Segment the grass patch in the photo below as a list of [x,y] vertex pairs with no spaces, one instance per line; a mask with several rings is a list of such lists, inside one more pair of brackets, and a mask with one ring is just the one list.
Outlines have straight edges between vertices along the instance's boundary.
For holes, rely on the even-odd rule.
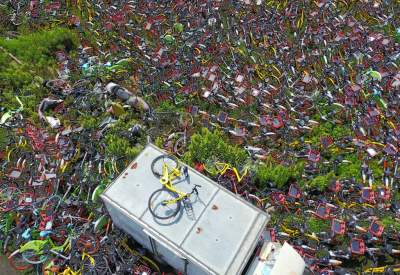
[[205,128],[204,128],[198,133],[193,135],[190,140],[190,144],[187,151],[184,156],[184,161],[192,165],[197,162],[204,163],[212,159],[214,159],[221,162],[225,162],[235,166],[236,167],[243,165],[247,158],[247,154],[245,150],[237,146],[230,144],[227,139],[222,132],[216,130],[212,132]]

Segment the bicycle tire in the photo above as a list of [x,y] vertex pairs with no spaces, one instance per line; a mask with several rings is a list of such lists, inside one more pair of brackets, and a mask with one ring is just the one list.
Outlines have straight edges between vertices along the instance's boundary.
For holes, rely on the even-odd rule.
[[10,17],[10,22],[15,26],[19,26],[23,23],[24,17],[19,14],[14,14],[10,16],[11,18]]
[[33,268],[33,265],[29,263],[26,262],[21,253],[20,254],[18,250],[14,252],[8,257],[8,261],[11,266],[16,270],[21,271],[29,270],[29,269]]
[[146,130],[146,135],[149,136],[152,141],[154,141],[160,134],[160,129],[157,127],[152,127]]
[[109,264],[106,256],[103,256],[99,255],[94,257],[95,261],[95,265],[94,269],[95,269],[97,275],[104,275],[109,274]]
[[[173,205],[177,205],[175,209],[171,209],[168,205],[164,205],[166,206],[166,211],[162,210],[162,212],[169,213],[166,215],[162,215],[158,214],[157,209],[160,205],[163,206],[163,201],[165,201],[165,199],[164,199],[157,204],[155,204],[156,201],[159,197],[164,198],[168,198],[168,196],[172,197],[172,199],[176,199],[180,196],[176,193],[172,191],[165,188],[161,188],[153,192],[150,197],[148,201],[148,207],[150,212],[155,218],[163,220],[170,219],[174,217],[180,212],[181,208],[181,203],[182,202],[178,201]],[[164,195],[160,194],[164,192]],[[173,211],[168,211],[171,210]]]
[[33,250],[27,250],[21,253],[23,259],[28,263],[35,265],[40,264],[44,262],[48,259],[48,255],[45,254],[39,255]]
[[203,163],[204,165],[204,169],[210,176],[214,177],[218,175],[219,174],[217,168],[215,166],[215,161],[210,159],[208,159]]
[[234,192],[234,185],[232,181],[233,180],[228,177],[227,177],[224,175],[219,175],[217,179],[217,182],[218,184],[231,192]]
[[193,125],[194,121],[193,116],[189,113],[181,113],[179,119],[179,124],[183,127],[189,127]]
[[181,137],[175,142],[174,147],[174,153],[175,153],[180,157],[182,157],[186,151],[186,147],[187,143],[186,141],[186,137]]
[[77,247],[80,252],[85,252],[89,254],[94,254],[98,251],[100,244],[98,238],[92,235],[88,234],[83,234],[81,235],[80,235],[76,243]]
[[165,160],[169,160],[170,164],[169,166],[167,162],[167,167],[171,167],[171,170],[175,169],[179,169],[180,166],[178,161],[176,157],[172,155],[160,155],[153,160],[151,164],[151,168],[152,172],[157,178],[161,178],[162,174],[163,163],[165,163]]
[[90,263],[90,259],[86,257],[87,258],[84,258],[80,265],[81,266],[80,270],[82,271],[82,274],[95,275],[97,275],[98,274],[96,266],[97,265],[96,261],[94,265],[92,265],[91,261]]
[[15,187],[7,187],[5,188],[0,190],[0,212],[7,212],[15,208],[17,205],[18,204],[16,198],[20,195],[20,191]]

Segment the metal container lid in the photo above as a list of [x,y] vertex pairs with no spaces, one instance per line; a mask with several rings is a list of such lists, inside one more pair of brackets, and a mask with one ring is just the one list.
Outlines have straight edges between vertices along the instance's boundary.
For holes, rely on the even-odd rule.
[[150,143],[115,181],[108,187],[102,195],[102,199],[108,204],[119,209],[123,212],[127,219],[139,224],[144,230],[149,235],[183,258],[195,263],[212,274],[239,274],[243,269],[251,255],[264,228],[269,219],[268,215],[201,174],[189,167],[188,171],[189,175],[188,180],[179,182],[175,186],[179,191],[190,192],[194,184],[200,185],[198,197],[192,196],[191,204],[193,209],[192,213],[187,213],[183,206],[180,213],[175,217],[168,220],[161,220],[154,218],[148,208],[148,201],[151,194],[162,186],[158,178],[154,176],[151,170],[151,163],[156,157],[166,153]]

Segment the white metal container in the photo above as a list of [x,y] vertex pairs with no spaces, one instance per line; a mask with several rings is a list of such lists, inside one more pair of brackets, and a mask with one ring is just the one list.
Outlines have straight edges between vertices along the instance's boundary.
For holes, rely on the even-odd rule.
[[176,185],[177,189],[186,192],[190,192],[194,184],[200,184],[199,196],[192,201],[193,215],[188,215],[183,207],[178,215],[170,220],[159,220],[154,218],[148,209],[148,199],[153,192],[161,187],[159,179],[154,176],[151,170],[151,163],[156,157],[166,153],[150,143],[115,181],[109,186],[101,196],[110,214],[115,225],[121,228],[154,254],[157,259],[164,261],[183,274],[195,275],[206,274],[240,274],[246,265],[269,219],[268,215],[247,202],[196,171],[189,167],[189,179]]

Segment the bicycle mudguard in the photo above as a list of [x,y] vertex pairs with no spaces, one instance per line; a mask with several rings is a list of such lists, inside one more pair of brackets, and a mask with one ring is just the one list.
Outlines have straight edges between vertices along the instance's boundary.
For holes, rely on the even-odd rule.
[[42,251],[44,248],[49,242],[48,240],[32,240],[20,247],[19,252],[23,253],[24,252],[30,250],[34,250],[32,251],[38,252]]
[[2,116],[0,120],[0,125],[5,124],[7,120],[11,118],[12,117],[12,113],[14,112],[11,111],[9,111],[4,114]]

